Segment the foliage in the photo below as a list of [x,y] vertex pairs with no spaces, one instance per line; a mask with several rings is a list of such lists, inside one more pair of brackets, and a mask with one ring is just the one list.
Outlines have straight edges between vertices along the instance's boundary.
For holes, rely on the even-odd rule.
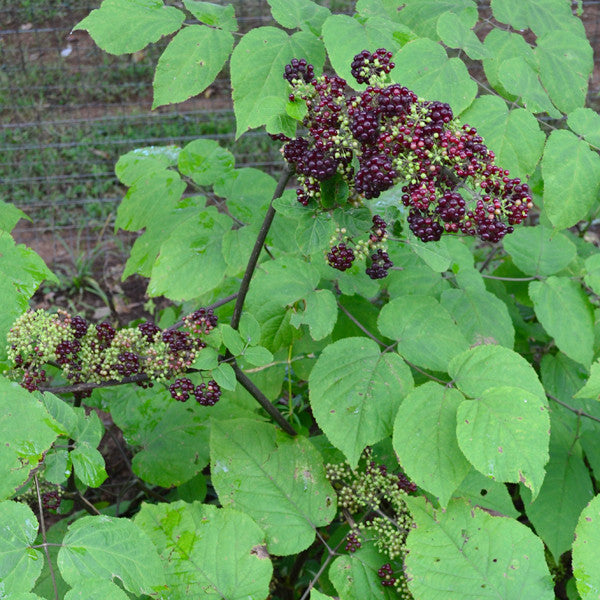
[[[233,7],[189,0],[175,7],[158,0],[107,0],[75,27],[87,30],[102,49],[114,54],[133,53],[164,37],[168,43],[155,68],[154,107],[182,101],[208,87],[225,65],[229,66],[238,137],[260,127],[284,144],[280,181],[255,168],[237,169],[232,154],[213,140],[200,139],[183,146],[139,148],[120,157],[115,172],[128,190],[118,210],[116,227],[138,233],[123,272],[148,277],[148,294],[173,301],[157,318],[116,331],[109,322],[93,324],[67,313],[25,311],[38,285],[54,276],[35,253],[13,242],[10,232],[21,215],[9,203],[0,206],[3,317],[0,388],[0,598],[240,598],[440,599],[455,598],[597,598],[600,591],[598,484],[600,480],[599,256],[592,234],[598,210],[600,119],[585,103],[594,60],[580,19],[563,0],[492,0],[490,16],[472,0],[357,0],[354,15],[339,14],[310,0],[269,1],[275,23],[240,34]],[[99,450],[105,427],[95,410],[105,411],[128,445],[123,453],[132,492],[109,501],[106,480],[114,467]],[[285,189],[295,170],[299,190]],[[47,528],[52,512],[63,518]]]

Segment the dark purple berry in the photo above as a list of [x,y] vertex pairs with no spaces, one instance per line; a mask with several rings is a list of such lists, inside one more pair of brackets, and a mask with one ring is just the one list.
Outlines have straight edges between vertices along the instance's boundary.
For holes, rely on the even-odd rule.
[[70,325],[73,331],[73,335],[77,338],[83,338],[87,332],[89,326],[87,322],[83,317],[77,315],[72,317]]
[[174,381],[174,383],[169,386],[169,390],[172,397],[176,400],[184,402],[189,398],[190,394],[194,393],[194,385],[192,381],[188,378],[179,378]]
[[366,274],[372,279],[381,279],[386,277],[389,269],[394,265],[385,251],[379,249],[370,257],[371,261],[371,265],[366,268]]
[[355,255],[352,249],[348,247],[343,242],[338,245],[332,247],[330,252],[327,255],[327,260],[329,265],[337,270],[344,271],[351,267],[355,258]]
[[377,76],[389,73],[395,66],[391,59],[393,54],[382,48],[381,48],[372,53],[365,49],[355,56],[351,64],[351,73],[358,83],[367,83],[372,76]]
[[138,326],[139,331],[144,335],[147,341],[151,343],[155,341],[156,336],[161,330],[154,322],[150,321],[144,321],[146,322],[139,323]]
[[314,69],[313,65],[307,63],[306,59],[299,59],[293,58],[290,63],[285,66],[283,77],[293,85],[295,82],[300,81],[306,83],[310,83],[314,77]]
[[221,388],[214,380],[210,380],[207,384],[203,383],[199,384],[193,391],[195,397],[198,403],[204,406],[212,406],[219,401],[221,394]]

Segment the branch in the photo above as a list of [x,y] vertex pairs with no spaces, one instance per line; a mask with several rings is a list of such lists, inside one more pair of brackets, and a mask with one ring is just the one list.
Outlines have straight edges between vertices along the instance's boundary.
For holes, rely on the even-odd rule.
[[34,474],[34,481],[35,485],[39,511],[39,518],[41,533],[45,555],[48,562],[49,570],[53,586],[55,600],[59,600],[58,590],[54,571],[47,545],[48,545],[46,536],[46,532],[42,501],[37,474]]
[[280,178],[265,216],[245,270],[238,294],[233,314],[230,325],[234,329],[238,328],[246,295],[267,235],[275,215],[275,210],[273,206],[273,201],[281,196],[293,172],[290,167],[286,167]]
[[579,416],[589,418],[589,419],[600,423],[600,418],[599,418],[584,411],[576,408],[566,403],[551,394],[545,393],[548,398]]
[[290,425],[279,411],[273,404],[251,380],[247,376],[241,369],[235,360],[231,364],[234,370],[237,380],[257,401],[261,406],[281,427],[285,432],[292,436],[298,435],[294,428]]

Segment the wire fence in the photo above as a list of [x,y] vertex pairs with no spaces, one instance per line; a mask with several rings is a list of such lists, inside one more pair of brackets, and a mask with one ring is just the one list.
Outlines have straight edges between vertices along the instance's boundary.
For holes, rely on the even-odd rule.
[[[114,165],[120,155],[144,145],[182,144],[202,136],[214,137],[234,152],[238,166],[257,166],[271,170],[281,163],[277,145],[263,135],[250,133],[235,143],[229,83],[226,72],[200,96],[179,105],[150,110],[152,99],[152,79],[156,62],[167,43],[167,38],[132,55],[114,56],[102,52],[84,31],[72,32],[73,26],[93,9],[99,7],[101,1],[37,0],[0,0],[0,200],[14,202],[33,219],[33,225],[21,226],[22,240],[35,246],[57,232],[68,240],[76,234],[79,242],[98,244],[97,231],[111,232],[104,226],[125,191],[115,178]],[[242,31],[272,22],[267,0],[234,0],[236,14]],[[583,20],[594,49],[600,47],[600,0],[583,0]],[[352,9],[353,2],[346,0],[330,0],[323,3],[338,11]],[[53,249],[42,249],[49,263],[57,259],[54,243]],[[478,2],[483,9],[490,1]]]

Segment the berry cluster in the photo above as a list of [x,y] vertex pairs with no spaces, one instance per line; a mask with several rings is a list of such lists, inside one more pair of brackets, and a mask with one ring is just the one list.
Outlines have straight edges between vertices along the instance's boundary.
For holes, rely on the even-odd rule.
[[[495,157],[474,128],[460,123],[447,103],[419,99],[410,89],[385,80],[393,67],[390,51],[379,49],[372,53],[365,49],[354,57],[350,70],[357,82],[369,84],[361,94],[347,94],[346,82],[338,77],[325,75],[318,77],[304,59],[295,59],[286,67],[284,77],[291,83],[292,97],[306,100],[307,114],[303,122],[307,130],[307,136],[284,140],[283,156],[295,167],[300,185],[297,191],[298,200],[304,205],[321,200],[321,182],[335,176],[342,177],[349,185],[351,202],[358,203],[375,198],[396,184],[402,184],[401,201],[408,210],[408,224],[414,235],[426,242],[439,240],[443,233],[463,233],[490,242],[498,242],[526,218],[532,203],[529,187],[494,163]],[[335,268],[346,269],[350,258],[339,251],[327,259]],[[378,255],[373,273],[380,276],[385,268],[385,260]]]
[[394,586],[396,582],[396,578],[393,575],[393,571],[392,567],[390,563],[386,563],[380,567],[377,572],[378,576],[381,580],[382,586],[386,587],[390,586]]
[[42,504],[44,508],[49,509],[55,510],[59,508],[61,501],[61,493],[57,490],[52,490],[54,491],[49,491],[42,494]]
[[[21,381],[21,385],[31,392],[37,389],[46,381],[45,364],[57,364],[71,383],[100,383],[139,375],[146,376],[137,383],[147,388],[155,381],[165,381],[187,370],[194,361],[198,352],[207,345],[200,337],[209,333],[217,325],[217,318],[211,309],[201,308],[185,318],[183,330],[169,329],[162,330],[155,323],[148,321],[141,323],[136,327],[117,330],[107,321],[92,325],[80,316],[72,316],[62,310],[53,315],[41,310],[27,312],[17,319],[8,335],[8,357],[14,364],[13,372]],[[171,395],[178,400],[186,400],[192,392],[201,404],[212,405],[219,399],[220,389],[214,381],[194,387],[189,379],[177,379],[170,389]],[[185,382],[190,382],[191,388],[187,388]],[[90,392],[81,392],[83,398]]]

